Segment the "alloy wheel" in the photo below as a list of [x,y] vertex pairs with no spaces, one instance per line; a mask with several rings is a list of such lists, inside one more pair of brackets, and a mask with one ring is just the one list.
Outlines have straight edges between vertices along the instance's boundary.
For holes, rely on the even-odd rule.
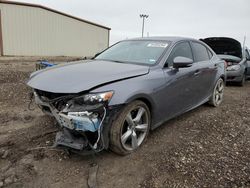
[[129,151],[134,150],[140,146],[144,140],[147,134],[149,127],[149,115],[147,111],[144,107],[140,106],[138,106],[133,109],[127,114],[122,127],[121,142],[124,149],[129,150]]
[[221,79],[217,82],[214,92],[214,100],[216,105],[218,105],[222,102],[223,98],[224,90],[224,83],[222,79]]

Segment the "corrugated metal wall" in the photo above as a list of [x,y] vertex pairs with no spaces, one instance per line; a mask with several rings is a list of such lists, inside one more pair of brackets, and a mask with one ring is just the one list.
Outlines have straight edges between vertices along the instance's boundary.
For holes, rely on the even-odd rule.
[[2,27],[3,49],[3,55],[18,56],[92,56],[96,53],[99,52],[108,47],[109,37],[109,29],[104,28],[93,25],[50,11],[41,8],[18,5],[0,3]]

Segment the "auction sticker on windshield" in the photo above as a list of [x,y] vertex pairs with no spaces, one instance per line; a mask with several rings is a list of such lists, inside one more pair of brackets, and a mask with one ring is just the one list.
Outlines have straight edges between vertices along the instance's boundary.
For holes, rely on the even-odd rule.
[[150,43],[146,46],[148,47],[152,47],[161,48],[166,48],[168,45],[168,43],[156,42],[152,42],[154,43]]

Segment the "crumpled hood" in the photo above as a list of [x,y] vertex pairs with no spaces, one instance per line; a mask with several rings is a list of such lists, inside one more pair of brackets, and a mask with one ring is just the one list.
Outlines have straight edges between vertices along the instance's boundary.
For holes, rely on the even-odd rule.
[[90,89],[100,85],[115,81],[129,78],[146,74],[149,72],[149,67],[140,65],[129,64],[106,61],[94,60],[88,61],[80,61],[59,65],[39,71],[33,73],[27,83],[30,87],[44,91],[55,93],[78,93],[84,91],[90,90]]

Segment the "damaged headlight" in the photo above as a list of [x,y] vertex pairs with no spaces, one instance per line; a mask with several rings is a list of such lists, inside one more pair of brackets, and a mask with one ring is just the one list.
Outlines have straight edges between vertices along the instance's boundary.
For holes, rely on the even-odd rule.
[[227,67],[227,70],[230,71],[236,71],[240,69],[241,68],[240,65],[234,65]]
[[97,93],[92,93],[88,94],[78,97],[77,97],[73,99],[74,103],[81,105],[83,104],[92,105],[96,104],[101,103],[109,102],[111,99],[113,95],[113,91],[107,91],[109,92]]

